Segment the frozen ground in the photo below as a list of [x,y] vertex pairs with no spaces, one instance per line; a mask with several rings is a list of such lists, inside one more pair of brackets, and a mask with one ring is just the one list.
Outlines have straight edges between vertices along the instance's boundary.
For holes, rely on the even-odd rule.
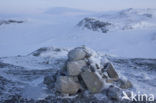
[[[68,50],[64,49],[52,48],[46,50],[42,48],[42,50],[41,49],[30,54],[25,56],[20,56],[8,57],[0,58],[0,95],[0,101],[4,103],[4,100],[9,100],[14,95],[20,95],[24,98],[28,99],[28,100],[32,99],[38,101],[36,100],[41,100],[49,96],[55,97],[55,99],[50,98],[52,101],[56,99],[57,98],[53,92],[54,91],[49,91],[43,83],[43,80],[44,76],[51,75],[55,73],[58,70],[63,67],[64,64],[67,59],[67,56]],[[107,57],[114,65],[121,78],[127,78],[131,81],[133,85],[133,89],[130,89],[138,94],[138,90],[141,93],[147,93],[147,95],[152,94],[156,96],[156,90],[155,92],[156,82],[156,76],[155,78],[156,72],[156,59],[138,59],[120,58],[108,56]],[[102,57],[105,58],[105,55],[101,54]],[[16,99],[12,100],[12,102],[17,100],[17,96]],[[41,52],[43,53],[38,53],[38,51],[43,51]],[[32,103],[34,102],[30,102],[28,103]],[[90,99],[87,100],[91,100],[91,97]]]

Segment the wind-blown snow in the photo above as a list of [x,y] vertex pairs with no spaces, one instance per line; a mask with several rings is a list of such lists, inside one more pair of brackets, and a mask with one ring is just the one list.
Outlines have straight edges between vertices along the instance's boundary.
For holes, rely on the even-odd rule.
[[[6,96],[10,96],[16,94],[22,95],[25,98],[31,99],[30,98],[37,100],[42,99],[50,95],[55,95],[57,94],[53,94],[53,91],[47,90],[46,86],[43,84],[43,80],[45,76],[55,74],[59,69],[63,68],[67,60],[67,50],[59,48],[44,48],[44,52],[42,47],[42,51],[39,49],[25,56],[17,56],[0,58],[0,75],[1,73],[0,80],[0,92],[2,93],[0,96],[0,101],[2,101],[10,98]],[[114,66],[119,74],[121,78],[125,78],[125,77],[132,82],[133,86],[134,87],[130,90],[135,92],[136,94],[139,90],[140,93],[154,94],[152,95],[156,96],[156,88],[155,90],[156,82],[156,78],[155,76],[156,72],[155,68],[156,66],[155,61],[156,63],[156,59],[139,59],[119,58],[108,56],[106,56],[100,53],[96,54],[95,56],[95,52],[90,49],[86,49],[93,54],[93,57],[94,58],[90,58],[91,62],[92,60],[98,63],[98,58],[102,59],[103,62],[107,62],[106,58],[113,63]],[[39,55],[35,55],[37,52],[41,54]]]

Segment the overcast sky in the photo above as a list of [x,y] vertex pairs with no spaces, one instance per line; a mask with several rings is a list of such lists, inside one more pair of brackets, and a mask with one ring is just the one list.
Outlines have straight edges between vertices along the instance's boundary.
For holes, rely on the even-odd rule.
[[96,11],[114,10],[118,9],[133,8],[156,8],[156,0],[0,0],[0,13],[38,13],[43,11],[49,8],[56,7],[66,7],[82,9]]

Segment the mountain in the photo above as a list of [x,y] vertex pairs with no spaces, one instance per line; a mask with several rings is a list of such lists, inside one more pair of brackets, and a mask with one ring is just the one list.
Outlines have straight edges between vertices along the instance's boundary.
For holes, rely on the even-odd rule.
[[131,9],[128,9],[120,11],[109,12],[96,16],[91,17],[87,17],[82,20],[78,23],[78,26],[84,29],[86,28],[87,29],[94,31],[99,31],[105,33],[109,32],[107,31],[125,30],[137,29],[146,28],[155,28],[156,26],[156,10],[154,9],[135,9],[129,8]]

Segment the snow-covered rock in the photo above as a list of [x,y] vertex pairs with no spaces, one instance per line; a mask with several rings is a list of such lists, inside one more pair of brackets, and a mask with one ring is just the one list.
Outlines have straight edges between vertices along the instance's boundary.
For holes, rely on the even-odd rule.
[[132,81],[121,79],[119,79],[118,84],[119,82],[119,87],[123,89],[126,89],[134,87],[133,86],[131,82]]
[[74,76],[78,76],[82,71],[83,67],[87,66],[86,61],[84,60],[81,60],[77,61],[69,61],[67,64],[67,71],[68,75]]
[[98,93],[99,92],[103,89],[104,85],[104,83],[102,79],[94,72],[92,72],[87,70],[83,72],[82,71],[81,76],[82,78],[85,83],[85,84],[90,92],[94,93]]
[[119,77],[112,64],[110,63],[108,63],[106,69],[107,72],[109,77],[111,78],[118,79],[119,79]]
[[76,48],[72,50],[68,53],[68,57],[69,61],[79,60],[83,60],[87,55],[87,53],[86,53],[84,48],[83,47],[79,47],[77,48]]
[[120,98],[121,92],[120,88],[112,86],[110,86],[107,92],[107,95],[110,99],[115,100],[119,100]]
[[65,94],[73,94],[77,93],[77,92],[80,88],[80,84],[76,82],[75,82],[73,78],[68,76],[58,76],[56,81],[56,85],[55,86],[57,90],[58,91]]
[[[57,88],[57,92],[58,91],[64,94],[76,94],[79,89],[82,91],[88,90],[92,93],[97,93],[101,92],[104,88],[108,88],[108,84],[106,83],[111,83],[113,86],[113,83],[117,81],[119,78],[119,76],[112,64],[106,60],[101,60],[101,56],[94,51],[86,47],[77,47],[68,52],[68,58],[65,65],[63,69],[59,70],[57,75],[54,75],[58,78],[56,82],[55,88]],[[77,83],[81,86],[80,87],[76,86],[75,85],[73,82]],[[70,89],[73,84],[73,88],[70,90],[68,90],[69,87]],[[81,53],[85,53],[86,54],[82,56]],[[50,80],[48,79],[47,79],[48,81]],[[71,81],[71,85],[70,83]]]
[[51,47],[44,47],[40,48],[37,50],[31,53],[30,55],[36,56],[47,57],[57,57],[55,56],[60,57],[67,55],[68,51],[69,50],[59,48]]

